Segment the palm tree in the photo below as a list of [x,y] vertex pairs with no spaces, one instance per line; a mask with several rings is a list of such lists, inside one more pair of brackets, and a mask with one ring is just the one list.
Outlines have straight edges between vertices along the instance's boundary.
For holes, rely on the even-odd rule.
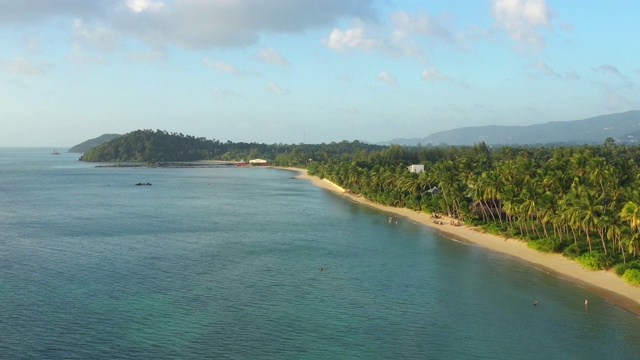
[[612,240],[612,252],[616,253],[615,252],[616,244],[621,251],[623,258],[623,262],[626,263],[626,258],[625,253],[626,253],[622,247],[621,236],[622,238],[622,229],[619,222],[613,221],[611,225],[607,228],[607,239]]
[[621,219],[629,222],[632,231],[637,231],[640,227],[640,206],[636,202],[632,201],[628,201],[623,207],[620,213]]
[[500,224],[501,228],[503,227],[502,216],[502,206],[501,201],[503,189],[503,182],[501,181],[499,173],[495,170],[491,170],[483,172],[481,177],[481,181],[484,187],[483,199],[485,200],[485,205],[487,200],[491,200],[493,205],[491,213],[493,216],[493,211],[497,211],[498,217]]
[[539,217],[539,209],[541,197],[537,184],[533,182],[529,182],[524,188],[520,195],[522,202],[519,209],[522,213],[524,215],[523,218],[530,220],[530,223],[534,237],[537,234],[540,238],[540,234],[535,226],[535,222]]
[[574,244],[578,250],[578,243],[576,233],[580,228],[579,208],[575,204],[578,200],[579,196],[573,187],[568,194],[558,202],[561,208],[560,212],[561,214],[560,219],[571,230],[574,240]]
[[[640,227],[640,206],[634,201],[628,201],[623,207],[619,215],[622,220],[630,223],[631,236],[627,240],[627,248],[629,252],[636,256],[638,252],[638,248],[640,244],[640,232],[638,231]],[[637,196],[637,193],[633,194]]]
[[483,185],[485,184],[481,181],[479,176],[474,179],[470,179],[467,184],[467,188],[466,195],[472,199],[473,203],[474,211],[476,206],[480,208],[480,211],[482,215],[482,222],[488,222],[488,218],[486,209],[487,207],[484,201],[484,190]]
[[374,191],[377,192],[381,190],[382,188],[382,175],[381,170],[379,165],[375,165],[371,170],[369,173],[370,175],[370,179],[369,177],[370,184],[369,188]]
[[604,158],[602,157],[595,157],[588,160],[586,172],[587,171],[589,178],[593,184],[599,187],[600,194],[604,194],[605,190],[604,184],[604,180],[608,171],[608,167]]
[[451,214],[453,210],[452,205],[453,204],[452,199],[456,182],[455,167],[451,160],[447,160],[445,161],[438,162],[432,167],[432,171],[430,174],[430,178],[439,188],[444,199],[447,214]]
[[556,218],[556,214],[557,204],[555,195],[547,191],[548,192],[543,193],[540,199],[538,209],[538,218],[542,225],[543,230],[545,237],[548,237],[547,227],[547,223],[551,222],[553,226],[554,237],[556,237],[556,226],[552,223]]
[[513,219],[517,213],[517,209],[519,206],[516,187],[512,184],[504,185],[504,189],[502,195],[502,199],[501,203],[502,209],[505,213],[508,221],[511,226],[513,226]]
[[[598,226],[600,216],[602,215],[604,209],[602,204],[603,196],[598,197],[591,191],[585,189],[582,193],[577,203],[578,209],[578,215],[581,219],[581,224],[586,236],[590,252],[592,251],[592,246],[590,238],[590,230],[596,230]],[[607,253],[606,246],[604,248],[605,254]]]

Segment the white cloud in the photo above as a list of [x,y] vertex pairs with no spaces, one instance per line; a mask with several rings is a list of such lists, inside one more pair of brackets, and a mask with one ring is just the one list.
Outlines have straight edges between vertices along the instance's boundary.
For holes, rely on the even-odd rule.
[[47,69],[51,67],[51,65],[45,63],[41,63],[37,64],[31,62],[25,58],[21,56],[17,56],[10,60],[6,60],[0,59],[0,68],[10,73],[14,74],[36,76],[44,75]]
[[128,0],[126,5],[132,12],[138,13],[146,11],[150,11],[155,12],[162,10],[166,5],[161,1],[143,0]]
[[176,0],[163,2],[146,0],[130,1],[125,11],[116,12],[114,22],[120,30],[130,33],[155,47],[171,44],[186,48],[203,49],[217,47],[233,47],[244,46],[256,43],[262,33],[301,33],[309,29],[335,24],[340,19],[345,17],[372,18],[373,0],[323,0],[321,5],[315,0],[274,0],[266,1],[244,0]]
[[99,55],[93,55],[87,54],[83,47],[78,44],[72,44],[71,53],[67,56],[67,60],[73,62],[77,63],[90,64],[96,64],[107,63],[106,59]]
[[258,52],[257,57],[260,61],[271,64],[287,66],[290,65],[289,61],[285,58],[273,48],[263,48]]
[[267,88],[273,92],[278,95],[289,95],[290,93],[289,91],[279,86],[275,83],[271,81],[270,80],[267,84]]
[[558,72],[552,67],[547,64],[541,60],[533,62],[528,66],[537,72],[534,74],[530,74],[530,78],[535,78],[539,75],[543,75],[545,76],[563,80],[576,80],[580,78],[578,74],[574,71],[565,72],[564,75]]
[[559,79],[563,77],[556,72],[553,68],[547,64],[542,60],[538,60],[529,64],[528,67],[534,70],[535,73],[530,73],[529,76],[530,78],[534,79],[541,75],[548,77],[558,78]]
[[118,43],[118,37],[113,31],[105,27],[89,28],[80,18],[73,21],[73,30],[74,36],[79,42],[93,46],[98,49],[104,51],[112,51],[116,50]]
[[35,35],[31,35],[26,37],[23,40],[23,48],[25,52],[32,54],[39,53],[40,51],[41,46],[41,42],[39,38]]
[[403,35],[402,36],[395,34],[390,38],[378,38],[365,35],[365,29],[361,23],[352,28],[347,30],[335,28],[328,37],[322,40],[322,44],[331,49],[338,51],[346,51],[352,49],[356,49],[366,51],[377,50],[393,57],[413,57],[426,63],[426,59],[423,54],[423,49],[412,41],[408,39]]
[[339,20],[346,18],[371,19],[375,18],[375,0],[321,0],[271,0],[267,1],[245,0],[56,0],[0,0],[0,23],[30,23],[43,22],[55,17],[70,17],[92,22],[97,21],[107,24],[116,32],[130,35],[145,42],[153,48],[159,48],[170,45],[193,49],[208,49],[218,47],[238,47],[256,43],[263,33],[303,33],[308,30],[337,24]]
[[244,72],[240,70],[235,66],[231,64],[225,63],[221,61],[215,62],[213,62],[205,58],[203,61],[204,64],[214,69],[238,76],[242,76],[246,75]]
[[442,25],[440,20],[423,11],[416,14],[410,14],[404,11],[400,11],[392,15],[391,19],[397,29],[394,35],[397,38],[402,38],[411,34],[418,34],[425,37],[425,38],[442,40],[446,42],[453,42],[455,38],[454,34],[444,26]]
[[226,90],[221,89],[215,86],[212,90],[212,94],[216,97],[225,99],[232,98],[236,98],[243,99],[246,98],[242,95],[234,91]]
[[102,64],[107,63],[107,60],[101,56],[97,55],[88,55],[80,53],[70,53],[66,58],[68,61],[76,63],[85,64]]
[[346,107],[342,108],[337,108],[336,110],[342,113],[345,113],[351,115],[357,115],[359,114],[359,110],[355,107]]
[[339,81],[349,83],[353,81],[353,79],[351,75],[347,74],[344,74],[338,77],[338,79]]
[[606,75],[614,75],[622,78],[626,78],[615,66],[608,64],[603,64],[598,67],[592,70]]
[[544,40],[539,29],[541,27],[550,27],[551,12],[547,6],[545,0],[494,0],[492,9],[495,20],[495,27],[505,32],[507,36],[516,41],[519,46],[528,49],[532,49],[538,51],[544,49]]
[[422,71],[421,76],[422,79],[429,82],[444,81],[450,81],[450,79],[445,75],[437,69],[433,67],[429,68],[427,68]]
[[153,50],[152,51],[142,52],[132,52],[128,54],[128,58],[131,60],[138,61],[151,61],[164,60],[168,57],[166,55],[163,51],[159,51]]
[[568,71],[570,72],[566,72],[563,77],[566,80],[576,80],[580,79],[580,76],[574,71]]
[[0,24],[9,23],[32,23],[44,21],[48,18],[62,16],[95,18],[104,16],[108,7],[117,3],[114,1],[96,0],[92,1],[84,0],[58,0],[54,1],[32,0],[4,0],[0,2]]
[[547,65],[544,61],[540,60],[539,60],[532,65],[535,68],[544,75],[556,77],[558,76],[553,68]]
[[423,40],[418,38],[438,39],[453,43],[455,36],[446,29],[434,18],[423,12],[416,15],[403,12],[399,12],[391,16],[391,21],[396,28],[392,29],[372,23],[365,24],[361,21],[356,21],[354,26],[348,29],[334,28],[328,37],[322,40],[322,44],[328,48],[338,51],[345,51],[353,49],[365,51],[380,51],[392,57],[413,57],[422,62],[427,63],[422,46]]
[[328,39],[323,39],[322,43],[327,47],[338,51],[342,51],[350,49],[355,49],[368,50],[376,48],[380,48],[384,46],[384,42],[382,40],[364,37],[364,31],[362,27],[357,27],[344,31],[337,28],[333,29]]
[[393,86],[397,86],[398,83],[396,78],[392,75],[386,71],[381,71],[376,77],[377,80],[385,82]]

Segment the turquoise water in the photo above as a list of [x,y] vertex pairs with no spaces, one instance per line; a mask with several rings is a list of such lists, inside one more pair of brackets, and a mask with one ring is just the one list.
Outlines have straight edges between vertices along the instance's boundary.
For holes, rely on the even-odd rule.
[[[388,214],[361,206],[293,177],[291,172],[265,168],[158,169],[102,168],[77,161],[78,154],[49,155],[50,149],[0,149],[0,358],[5,359],[195,359],[636,359],[640,357],[640,319],[580,287],[550,275],[513,258],[441,237],[429,229],[400,218],[398,225],[387,223]],[[139,182],[151,182],[153,186],[134,186]],[[590,298],[588,309],[583,306],[584,298]]]

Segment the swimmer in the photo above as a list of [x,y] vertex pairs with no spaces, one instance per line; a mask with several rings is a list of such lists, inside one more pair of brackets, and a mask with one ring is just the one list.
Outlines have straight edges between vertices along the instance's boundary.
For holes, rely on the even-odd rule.
[[534,300],[533,304],[535,307],[538,303],[538,301],[536,300]]

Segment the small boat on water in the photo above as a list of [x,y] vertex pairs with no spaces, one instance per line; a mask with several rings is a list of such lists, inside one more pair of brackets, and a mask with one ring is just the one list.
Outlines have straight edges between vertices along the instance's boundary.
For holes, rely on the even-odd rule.
[[60,155],[60,154],[57,150],[53,149],[55,150],[52,150],[51,155]]

